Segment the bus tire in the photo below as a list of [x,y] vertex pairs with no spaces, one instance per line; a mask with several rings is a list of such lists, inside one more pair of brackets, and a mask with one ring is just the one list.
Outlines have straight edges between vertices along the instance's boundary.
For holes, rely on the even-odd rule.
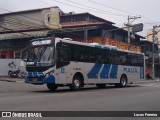
[[99,88],[105,88],[106,86],[106,84],[97,84],[95,85]]
[[58,86],[59,85],[53,84],[47,84],[47,88],[51,91],[53,91],[57,90]]
[[70,88],[72,91],[77,91],[81,89],[82,85],[82,81],[80,77],[76,75],[73,77],[72,85],[71,83]]
[[127,77],[124,75],[122,75],[120,79],[120,83],[114,85],[117,87],[121,87],[120,88],[126,87],[127,83]]

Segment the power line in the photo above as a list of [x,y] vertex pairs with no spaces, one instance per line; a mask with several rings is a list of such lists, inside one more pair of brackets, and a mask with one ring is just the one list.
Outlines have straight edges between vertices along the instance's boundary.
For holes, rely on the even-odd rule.
[[[126,11],[116,8],[106,5],[100,3],[93,0],[87,0],[89,1],[96,4],[106,7],[119,11],[126,13],[132,14],[137,16],[139,14],[137,14],[130,12]],[[144,16],[141,16],[144,18],[148,21],[152,21],[154,23],[159,23],[157,22],[156,22]]]
[[[71,3],[72,3],[82,6],[96,10],[99,10],[97,11],[95,12],[99,12],[98,11],[105,12],[106,14],[110,13],[115,14],[117,16],[121,16],[126,17],[126,15],[117,13],[115,13],[103,10],[91,7],[86,5],[71,1],[72,0],[65,0],[67,1]],[[89,1],[103,6],[108,7],[112,9],[120,11],[126,13],[137,15],[137,14],[130,12],[129,12],[119,9],[109,6],[96,2],[92,0],[87,0]],[[155,24],[160,22],[156,22],[150,19],[143,16],[142,20],[144,17],[145,19],[143,20],[148,20],[146,21],[144,22],[145,21],[141,21],[145,24]],[[60,2],[61,1],[54,0],[55,2],[59,2],[63,4],[71,6],[74,6],[72,5],[68,5],[70,4]],[[39,2],[43,3],[47,5],[49,5],[45,2],[40,0],[37,1],[41,1]],[[74,7],[76,7],[75,5]],[[82,9],[84,9],[83,7]],[[149,21],[149,22],[146,22],[148,21]],[[150,21],[152,21],[151,23]]]
[[[146,37],[145,35],[145,38],[154,34],[152,33],[150,35],[149,33]],[[160,30],[156,32],[156,34],[160,32]]]
[[[23,15],[17,15],[20,16],[31,19],[31,20],[37,21],[43,23],[43,21]],[[0,8],[1,9],[7,12],[6,12],[15,13],[9,10],[8,10],[1,7]],[[31,22],[35,24],[34,22]],[[37,24],[37,23],[36,23]]]
[[96,4],[106,7],[119,11],[126,13],[137,15],[137,14],[130,12],[129,12],[116,8],[106,5],[102,4],[98,2],[96,2],[92,0],[87,0],[89,1]]
[[126,17],[127,15],[116,13],[104,10],[98,9],[94,7],[92,7],[82,4],[74,2],[70,0],[66,0],[64,1],[68,1],[68,2],[76,4],[82,6],[96,10],[103,12],[109,13],[121,16]]
[[[106,12],[102,12],[94,10],[92,9],[94,8],[90,9],[86,8],[77,6],[70,4],[66,3],[56,0],[51,0],[57,2],[57,3],[61,3],[65,5],[70,6],[84,10],[87,10],[99,13],[104,14],[118,16],[123,16],[124,18],[124,15],[121,15],[117,13],[113,13],[109,12],[111,13]],[[78,3],[77,2],[77,4],[78,4]]]
[[145,19],[154,23],[159,23],[157,22],[152,20],[144,16],[142,17],[145,18]]
[[[123,28],[112,29],[107,31],[115,31],[115,30],[123,29]],[[27,18],[33,19],[33,20],[40,21],[41,23],[43,21],[37,20],[27,16]],[[5,9],[5,11],[11,12],[11,11]],[[23,15],[19,15],[20,16],[26,17],[26,16]],[[66,3],[60,2],[60,3],[66,4]],[[54,1],[59,2],[59,1],[55,0]],[[71,2],[70,0],[66,0],[66,1],[70,1]],[[75,4],[78,4],[78,3],[76,3],[74,2]],[[89,6],[87,6],[85,5],[86,7],[89,7]],[[7,28],[8,30],[12,30]],[[41,0],[38,1],[42,2]],[[67,5],[70,5],[70,4],[67,4]],[[82,4],[79,4],[79,5],[82,5]],[[74,6],[74,7],[77,7],[77,6]],[[6,29],[5,27],[2,27]],[[91,8],[93,9],[92,7],[90,7]],[[13,29],[12,31],[14,31]],[[44,3],[44,2],[43,2]],[[73,6],[73,5],[72,5]],[[1,8],[1,7],[0,7]],[[3,9],[3,8],[2,9]],[[83,9],[83,8],[82,8]]]
[[[8,26],[9,23],[9,25],[13,24],[11,25],[19,27],[23,27],[26,26],[24,27],[28,26],[28,27],[41,28],[37,26],[36,23],[34,25],[32,22],[26,21],[26,24],[24,19],[22,23],[20,19],[14,19],[16,18],[8,19],[10,18],[6,19],[5,20],[3,24],[4,25]],[[0,18],[0,23],[4,21],[2,20],[4,19]],[[27,23],[28,23],[28,24],[27,25]]]
[[[18,19],[21,21],[21,20],[26,21],[29,23],[32,23],[32,25],[24,24],[23,22],[24,25],[31,26],[33,27],[34,25],[39,26],[41,26],[41,24],[36,23],[39,22],[44,23],[44,21],[39,20],[28,16],[22,15],[18,15],[16,16],[21,16],[23,18],[28,18],[28,19],[29,20],[26,19]],[[15,13],[11,11],[3,8],[1,6],[0,9],[1,9],[8,12],[13,13]],[[23,24],[20,22],[17,22],[17,19],[16,22],[18,24]],[[34,21],[32,20],[37,21],[35,22],[27,21],[30,20]],[[41,29],[43,27],[37,27],[35,28],[40,28]],[[49,24],[52,25],[54,24]],[[14,18],[13,17],[13,19],[14,19]],[[11,22],[11,21],[10,20],[10,22]]]

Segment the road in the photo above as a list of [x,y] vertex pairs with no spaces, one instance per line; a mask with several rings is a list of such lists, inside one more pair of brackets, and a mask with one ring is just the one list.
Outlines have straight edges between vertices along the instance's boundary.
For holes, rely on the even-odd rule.
[[[144,82],[130,85],[125,88],[116,88],[113,86],[108,86],[104,89],[98,89],[94,86],[88,86],[79,91],[76,92],[70,91],[68,87],[64,88],[60,88],[55,92],[50,92],[45,85],[40,86],[36,86],[29,84],[24,84],[26,83],[20,81],[16,82],[10,82],[0,81],[0,111],[160,111],[160,106],[159,102],[160,100],[160,82],[152,81],[148,82]],[[160,118],[155,117],[149,118],[142,118],[141,116],[141,119],[150,120],[156,120],[160,119]],[[123,118],[123,120],[128,120],[127,118]],[[112,118],[113,120],[118,118]],[[86,119],[90,119],[89,117]]]

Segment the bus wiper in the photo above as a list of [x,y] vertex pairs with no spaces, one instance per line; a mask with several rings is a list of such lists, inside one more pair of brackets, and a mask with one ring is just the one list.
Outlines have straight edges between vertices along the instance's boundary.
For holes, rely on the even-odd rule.
[[37,57],[37,61],[40,61],[42,56],[46,50],[47,46],[44,47],[38,52]]

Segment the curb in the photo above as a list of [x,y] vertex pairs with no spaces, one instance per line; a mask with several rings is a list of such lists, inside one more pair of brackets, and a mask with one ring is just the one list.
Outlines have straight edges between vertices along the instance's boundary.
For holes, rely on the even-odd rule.
[[23,83],[24,79],[14,78],[1,77],[0,76],[0,81],[9,82],[17,82],[22,81]]
[[16,82],[16,80],[0,80],[0,81],[9,82]]
[[156,79],[158,80],[147,80],[141,81],[137,81],[137,83],[143,83],[156,82],[160,82],[160,79]]

